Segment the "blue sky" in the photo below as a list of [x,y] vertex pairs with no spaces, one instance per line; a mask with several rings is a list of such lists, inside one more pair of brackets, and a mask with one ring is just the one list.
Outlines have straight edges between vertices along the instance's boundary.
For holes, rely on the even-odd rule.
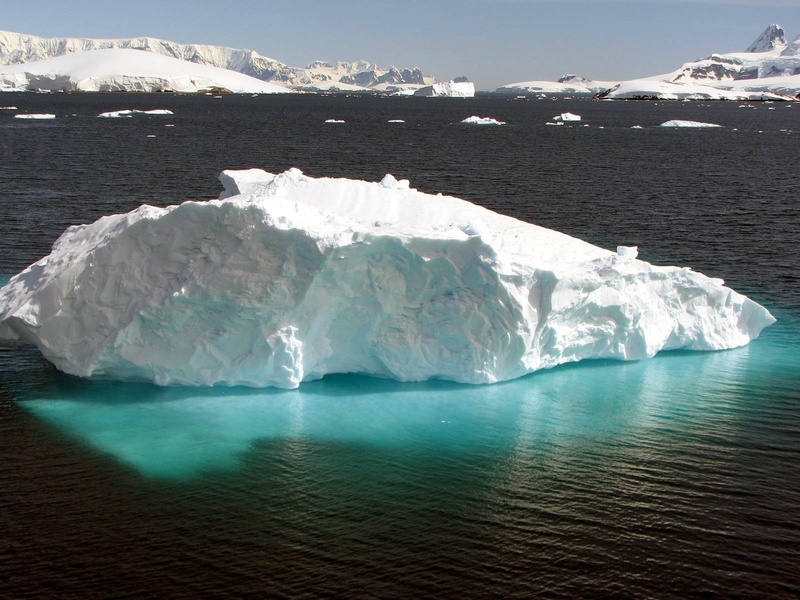
[[597,79],[625,79],[673,71],[685,62],[716,52],[742,51],[771,23],[782,24],[790,40],[800,33],[800,0],[310,0],[228,0],[224,2],[173,0],[102,1],[98,0],[28,0],[4,7],[1,29],[49,37],[125,37],[147,35],[185,43],[204,43],[248,48],[296,67],[318,59],[327,61],[367,59],[381,66],[420,67],[425,74],[444,79],[467,74],[480,90],[492,90],[501,84],[534,79],[554,80],[569,72]]

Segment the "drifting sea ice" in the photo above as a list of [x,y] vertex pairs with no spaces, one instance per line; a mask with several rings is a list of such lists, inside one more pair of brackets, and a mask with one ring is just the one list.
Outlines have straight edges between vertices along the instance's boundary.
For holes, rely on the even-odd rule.
[[106,112],[99,114],[98,117],[109,118],[131,117],[136,114],[149,115],[173,115],[174,113],[168,109],[136,110],[127,109],[125,110]]
[[661,124],[661,127],[688,128],[718,128],[723,126],[717,124],[693,121],[683,120],[671,120]]
[[127,214],[104,217],[90,225],[70,227],[55,243],[52,253],[10,280],[0,291],[0,336],[30,341],[61,370],[78,376],[147,380],[166,385],[234,385],[292,387],[331,373],[358,373],[405,381],[443,379],[468,383],[488,383],[512,379],[539,369],[589,358],[642,359],[668,349],[716,350],[745,345],[774,320],[767,310],[715,280],[686,268],[655,266],[636,258],[636,248],[620,246],[615,253],[560,233],[507,217],[456,198],[424,194],[388,174],[380,183],[307,177],[295,168],[279,175],[255,169],[222,172],[223,192],[219,200],[158,208],[145,205]]
[[50,120],[56,118],[56,114],[43,113],[45,114],[18,114],[13,117],[18,119],[41,120]]
[[582,120],[582,117],[579,115],[567,112],[553,117],[553,121],[572,122],[578,122]]
[[461,123],[465,124],[482,125],[506,125],[506,123],[492,118],[488,117],[471,116],[461,121]]

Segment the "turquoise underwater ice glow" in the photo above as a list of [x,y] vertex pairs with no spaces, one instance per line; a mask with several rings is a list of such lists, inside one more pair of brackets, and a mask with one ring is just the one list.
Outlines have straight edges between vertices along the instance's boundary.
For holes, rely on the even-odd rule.
[[[779,323],[747,347],[708,354],[682,351],[664,353],[651,360],[637,362],[591,361],[558,367],[503,384],[472,386],[435,381],[411,384],[354,376],[332,376],[290,391],[237,388],[166,388],[149,385],[78,380],[58,374],[47,384],[16,388],[14,379],[26,379],[17,372],[4,385],[28,411],[90,447],[138,471],[142,476],[183,480],[209,472],[238,470],[262,440],[343,442],[410,453],[468,455],[483,452],[549,456],[602,452],[619,445],[649,447],[704,434],[737,440],[737,431],[772,403],[800,388],[796,365],[800,363],[800,354],[791,341],[798,323],[779,319]],[[35,359],[29,369],[48,368],[45,362]]]

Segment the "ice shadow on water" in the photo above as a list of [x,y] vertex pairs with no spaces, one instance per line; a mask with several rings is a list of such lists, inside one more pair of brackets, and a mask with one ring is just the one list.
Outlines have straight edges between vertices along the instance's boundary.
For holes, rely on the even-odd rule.
[[232,388],[168,388],[146,384],[83,380],[58,374],[41,359],[30,358],[21,369],[2,372],[0,384],[19,405],[87,446],[110,456],[147,477],[186,479],[211,471],[236,470],[257,442],[269,439],[302,439],[355,443],[368,446],[459,455],[487,448],[511,453],[538,445],[581,448],[587,444],[612,443],[632,433],[669,431],[676,422],[700,422],[712,415],[717,428],[728,421],[734,429],[763,384],[778,377],[760,355],[770,352],[770,344],[760,342],[734,351],[710,353],[673,352],[642,362],[588,361],[539,372],[508,383],[475,386],[439,381],[403,383],[350,375],[330,376],[295,390]]

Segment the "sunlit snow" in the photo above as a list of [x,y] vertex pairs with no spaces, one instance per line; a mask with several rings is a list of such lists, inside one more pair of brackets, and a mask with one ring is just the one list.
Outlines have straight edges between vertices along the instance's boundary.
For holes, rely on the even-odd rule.
[[467,383],[488,383],[512,379],[536,370],[588,358],[642,359],[668,349],[715,350],[745,345],[774,320],[767,310],[715,280],[686,268],[655,266],[636,258],[637,249],[621,245],[614,253],[561,233],[507,217],[457,198],[420,193],[388,174],[380,183],[307,177],[295,168],[279,175],[254,170],[222,172],[222,199],[160,208],[145,205],[127,214],[104,217],[90,225],[70,227],[53,246],[52,253],[10,280],[0,291],[0,337],[17,337],[35,344],[59,369],[75,375],[152,381],[159,384],[272,386],[290,388],[331,373],[358,373],[403,381],[443,379]]

